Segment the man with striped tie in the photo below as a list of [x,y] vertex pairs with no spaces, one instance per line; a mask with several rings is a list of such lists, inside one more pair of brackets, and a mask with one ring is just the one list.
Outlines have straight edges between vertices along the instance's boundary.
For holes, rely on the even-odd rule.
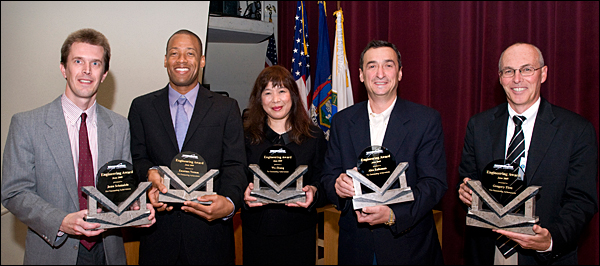
[[472,201],[472,191],[466,185],[467,180],[480,179],[484,167],[491,161],[501,159],[518,164],[524,172],[524,180],[528,186],[541,186],[536,202],[535,215],[539,217],[539,223],[533,226],[534,235],[522,234],[506,231],[467,226],[465,241],[465,264],[577,264],[577,249],[578,239],[598,208],[596,187],[597,165],[597,150],[596,135],[593,125],[580,115],[551,104],[539,95],[541,86],[547,79],[548,69],[538,48],[530,44],[516,43],[507,48],[499,58],[499,79],[509,101],[474,116],[468,122],[459,172],[463,180],[458,189],[460,200],[469,207]]

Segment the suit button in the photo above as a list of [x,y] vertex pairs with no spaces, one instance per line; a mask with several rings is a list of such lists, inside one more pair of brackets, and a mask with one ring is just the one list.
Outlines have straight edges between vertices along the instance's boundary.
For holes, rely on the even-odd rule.
[[78,245],[74,245],[73,248],[75,250],[77,250],[78,249]]

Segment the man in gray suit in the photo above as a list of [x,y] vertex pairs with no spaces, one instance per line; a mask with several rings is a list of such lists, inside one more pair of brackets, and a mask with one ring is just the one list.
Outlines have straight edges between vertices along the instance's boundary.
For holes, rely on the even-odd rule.
[[[88,209],[79,209],[85,205],[85,200],[80,202],[78,185],[83,169],[93,170],[93,178],[101,165],[113,160],[123,160],[131,162],[129,125],[127,119],[96,103],[96,94],[108,71],[110,58],[110,47],[105,35],[92,29],[81,29],[68,36],[61,49],[60,69],[66,81],[66,88],[63,94],[50,103],[33,110],[16,114],[12,118],[5,148],[2,173],[2,204],[20,220],[28,226],[25,251],[24,264],[126,264],[125,252],[120,229],[96,230],[101,224],[85,222]],[[80,163],[79,148],[90,145],[84,154],[92,155],[86,166]],[[153,208],[148,204],[152,214],[148,217],[152,222],[147,227],[155,223]],[[80,134],[90,141],[79,145]],[[93,246],[86,248],[79,240],[91,242]]]

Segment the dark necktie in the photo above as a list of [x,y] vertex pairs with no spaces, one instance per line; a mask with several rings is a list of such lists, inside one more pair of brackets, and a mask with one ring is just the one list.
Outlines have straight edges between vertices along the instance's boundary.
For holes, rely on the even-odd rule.
[[513,116],[513,120],[515,124],[515,130],[508,149],[507,151],[506,162],[511,164],[515,162],[519,163],[518,160],[524,156],[525,150],[524,133],[523,135],[522,124],[526,118],[523,116]]
[[[86,195],[82,191],[82,187],[87,186],[94,186],[94,174],[92,157],[89,145],[86,120],[87,116],[86,113],[82,113],[81,118],[81,123],[79,131],[79,151],[78,174],[78,186],[79,204],[80,210],[88,209]],[[89,251],[96,242],[97,237],[90,238],[83,235],[81,237],[81,242]],[[93,210],[87,210],[90,212]]]
[[[524,136],[522,128],[522,123],[526,118],[523,116],[517,116],[513,116],[513,120],[515,124],[515,130],[507,151],[506,164],[510,163],[511,164],[515,162],[520,163],[519,159],[524,156],[525,152],[525,147]],[[517,250],[518,244],[507,237],[503,235],[498,234],[496,241],[497,246],[506,259],[507,258],[514,254]]]

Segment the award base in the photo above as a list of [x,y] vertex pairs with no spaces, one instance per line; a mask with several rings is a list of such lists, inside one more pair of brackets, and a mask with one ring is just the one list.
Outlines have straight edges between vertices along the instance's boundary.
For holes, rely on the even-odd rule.
[[[257,164],[251,164],[249,167],[254,174],[254,188],[250,194],[258,199],[251,203],[257,203],[280,204],[301,202],[306,200],[305,192],[302,191],[303,183],[303,176],[308,169],[306,165],[298,166],[292,174],[285,179],[282,183],[278,185],[269,178],[260,168]],[[294,181],[296,181],[296,188],[285,189]],[[261,188],[260,185],[261,180],[269,186]]]
[[[468,211],[466,219],[466,225],[484,228],[496,229],[500,229],[513,232],[531,235],[535,235],[532,228],[534,224],[539,223],[539,217],[534,216],[535,210],[535,196],[541,187],[539,186],[532,186],[528,187],[505,206],[500,205],[484,188],[479,180],[469,180],[466,185],[474,192],[472,195],[472,204]],[[515,209],[524,203],[524,215],[512,213]],[[491,210],[486,210],[482,209],[484,203],[489,206]]]
[[[352,200],[353,204],[355,210],[367,207],[381,205],[386,205],[410,201],[414,200],[413,192],[410,187],[407,187],[405,171],[408,167],[408,162],[403,162],[398,164],[395,169],[381,188],[357,171],[352,169],[347,170],[345,173],[353,179],[355,194]],[[372,193],[362,194],[361,183],[375,192]],[[400,188],[390,189],[389,188],[394,182],[397,177],[400,184]]]
[[[100,227],[93,230],[106,229],[151,224],[150,220],[146,219],[152,212],[146,208],[146,198],[145,191],[151,186],[151,182],[141,182],[136,189],[125,201],[121,202],[118,206],[105,196],[93,186],[82,187],[82,191],[88,195],[88,214],[86,217],[86,222],[97,223],[101,223]],[[128,210],[135,201],[135,200],[139,200],[140,210]],[[110,212],[98,213],[98,203],[110,210]]]
[[[202,196],[216,194],[213,190],[213,179],[219,172],[219,170],[211,169],[196,181],[189,187],[174,173],[167,166],[160,166],[158,170],[163,178],[163,184],[167,187],[168,191],[164,194],[160,192],[159,197],[160,202],[182,203],[185,201],[191,201],[207,205],[211,205],[213,201],[201,202],[196,199]],[[207,187],[205,191],[196,191],[203,186]],[[171,188],[172,184],[175,189]]]

